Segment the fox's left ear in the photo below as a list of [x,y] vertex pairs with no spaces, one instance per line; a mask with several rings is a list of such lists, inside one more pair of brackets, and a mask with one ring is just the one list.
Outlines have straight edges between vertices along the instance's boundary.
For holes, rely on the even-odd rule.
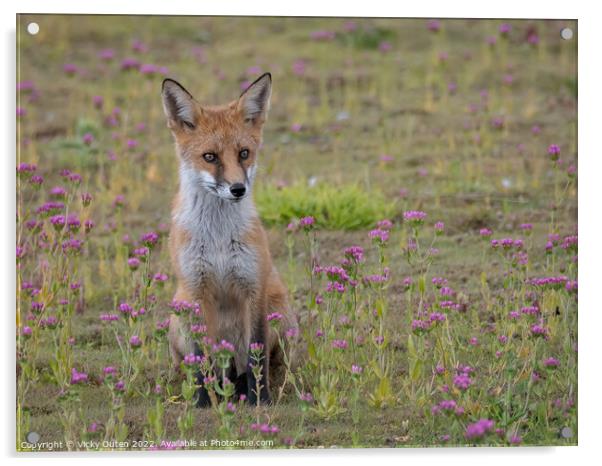
[[272,82],[270,73],[265,73],[250,85],[243,93],[238,100],[237,107],[244,117],[245,121],[255,124],[261,124],[266,120],[270,105],[271,87]]

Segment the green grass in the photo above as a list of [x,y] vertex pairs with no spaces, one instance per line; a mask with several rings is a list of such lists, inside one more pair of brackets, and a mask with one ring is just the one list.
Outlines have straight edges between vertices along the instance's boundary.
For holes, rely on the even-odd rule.
[[372,226],[379,220],[393,216],[396,212],[396,200],[387,200],[382,192],[375,190],[367,191],[356,185],[344,185],[340,186],[321,184],[311,187],[300,184],[281,188],[272,186],[260,187],[256,193],[255,198],[260,216],[266,225],[273,226],[285,226],[290,222],[306,216],[314,216],[320,228],[335,230],[356,230]]

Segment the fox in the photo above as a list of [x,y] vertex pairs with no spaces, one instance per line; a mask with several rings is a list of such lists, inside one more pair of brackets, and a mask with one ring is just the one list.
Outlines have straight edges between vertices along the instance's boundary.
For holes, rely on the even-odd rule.
[[[271,73],[265,73],[258,78],[236,99],[227,104],[218,106],[201,105],[183,86],[173,79],[165,79],[162,84],[162,103],[168,127],[173,137],[179,165],[179,188],[173,202],[168,247],[177,283],[173,301],[195,302],[200,305],[208,337],[215,342],[226,340],[234,346],[234,355],[227,378],[234,382],[237,396],[245,395],[249,404],[271,404],[270,385],[270,369],[282,363],[282,353],[277,332],[268,322],[267,317],[277,312],[280,318],[279,326],[285,330],[297,328],[297,320],[289,306],[287,291],[272,261],[266,232],[259,217],[252,197],[264,127],[270,107],[272,80]],[[178,368],[185,355],[205,356],[190,336],[190,331],[179,316],[171,313],[168,333],[169,347],[174,366]],[[260,393],[256,393],[257,381],[252,370],[249,347],[254,343],[262,349]],[[207,389],[198,375],[195,402],[200,408],[212,404]]]

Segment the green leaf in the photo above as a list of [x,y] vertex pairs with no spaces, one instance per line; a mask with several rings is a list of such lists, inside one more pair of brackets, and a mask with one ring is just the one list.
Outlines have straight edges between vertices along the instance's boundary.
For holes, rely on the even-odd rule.
[[420,379],[421,376],[423,371],[423,361],[419,359],[416,359],[413,363],[410,376],[411,376],[411,379],[415,382]]

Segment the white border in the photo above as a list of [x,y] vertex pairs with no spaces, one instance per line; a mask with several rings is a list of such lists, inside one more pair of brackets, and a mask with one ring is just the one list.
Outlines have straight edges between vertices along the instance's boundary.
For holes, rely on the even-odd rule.
[[[40,1],[22,0],[16,5],[1,4],[3,70],[1,87],[3,107],[0,128],[4,149],[1,158],[3,165],[2,220],[2,294],[5,341],[1,346],[6,381],[1,388],[6,409],[0,432],[3,452],[11,464],[14,460],[14,389],[9,389],[14,380],[14,223],[15,59],[15,13],[166,14],[305,16],[482,17],[521,18],[567,18],[579,20],[579,147],[580,151],[579,176],[580,277],[579,308],[579,447],[502,449],[415,449],[411,450],[311,451],[252,453],[248,452],[208,453],[197,452],[181,453],[168,452],[150,455],[132,454],[119,455],[121,460],[150,463],[173,461],[212,461],[220,464],[258,462],[297,464],[357,461],[363,463],[373,461],[390,463],[413,462],[423,464],[437,463],[488,464],[529,463],[588,464],[590,458],[598,456],[596,447],[600,446],[600,398],[598,394],[601,379],[600,336],[602,306],[598,305],[600,295],[596,291],[601,261],[599,236],[602,231],[600,217],[601,184],[599,126],[602,103],[600,97],[601,75],[599,55],[601,17],[591,1],[533,2],[510,0],[491,2],[462,0],[446,1],[399,2],[380,0],[365,2],[326,2],[322,0],[305,0],[301,2],[248,0],[223,2],[169,0],[161,2],[154,0],[127,3],[122,0],[90,0],[77,2],[66,0]],[[102,464],[115,453],[81,455],[49,454],[22,459],[28,461],[56,463],[89,461],[93,464]]]

